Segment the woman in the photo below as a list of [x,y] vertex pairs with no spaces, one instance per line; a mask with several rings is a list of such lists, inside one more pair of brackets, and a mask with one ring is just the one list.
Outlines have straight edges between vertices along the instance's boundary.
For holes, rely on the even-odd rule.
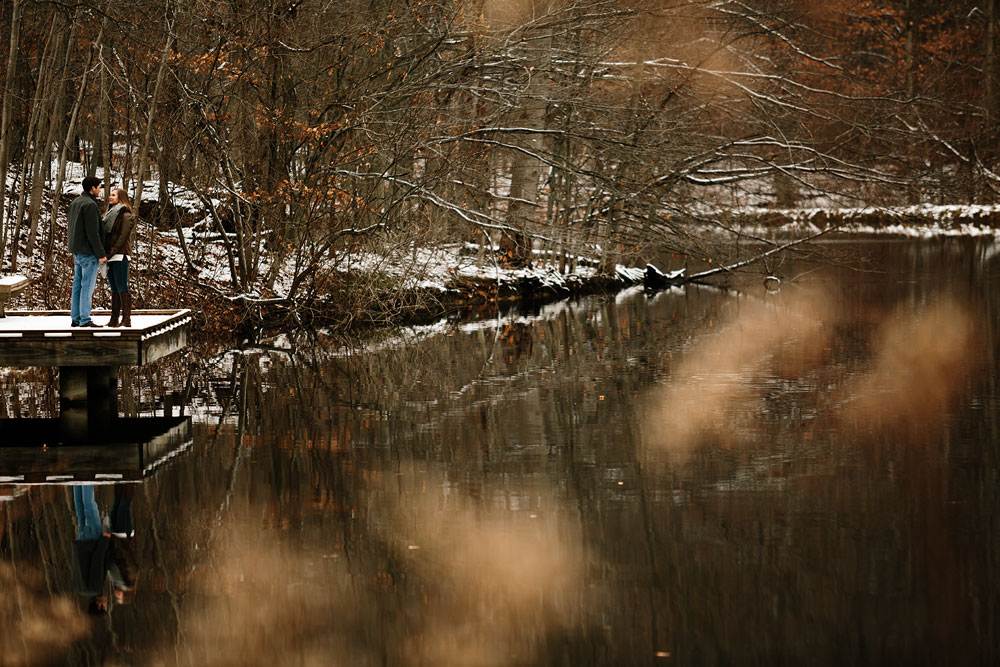
[[126,191],[116,187],[109,196],[109,208],[103,219],[104,230],[107,234],[108,266],[107,278],[112,295],[112,312],[108,327],[119,327],[119,313],[121,316],[120,326],[131,327],[131,314],[132,304],[131,295],[128,289],[128,279],[129,257],[131,253],[131,238],[135,225],[135,218],[132,212]]

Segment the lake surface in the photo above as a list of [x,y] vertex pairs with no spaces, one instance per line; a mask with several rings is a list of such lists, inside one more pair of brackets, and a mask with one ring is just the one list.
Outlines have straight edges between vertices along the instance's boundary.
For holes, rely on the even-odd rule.
[[[742,296],[698,286],[648,296],[637,290],[473,322],[449,322],[405,332],[351,351],[320,337],[219,353],[206,346],[124,383],[122,407],[130,415],[153,415],[154,401],[173,393],[193,420],[191,439],[133,488],[135,591],[92,621],[72,581],[72,542],[76,535],[73,490],[62,485],[0,487],[0,577],[7,595],[0,605],[0,664],[609,665],[997,664],[1000,659],[1000,433],[997,352],[1000,341],[1000,246],[969,241],[830,243],[846,264],[785,264],[783,289],[774,295],[753,283]],[[51,372],[3,376],[6,416],[51,416],[55,399]],[[103,513],[113,508],[114,485],[94,489]]]

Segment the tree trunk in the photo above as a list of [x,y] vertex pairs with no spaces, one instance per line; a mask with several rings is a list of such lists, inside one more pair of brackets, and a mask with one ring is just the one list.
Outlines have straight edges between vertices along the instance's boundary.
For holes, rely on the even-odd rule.
[[985,140],[984,153],[988,159],[995,158],[1000,152],[1000,132],[998,132],[998,120],[1000,120],[1000,59],[997,54],[998,24],[1000,20],[1000,0],[985,0],[986,23],[984,33],[984,42],[983,46],[984,60],[982,76],[983,80],[983,102],[985,121]]
[[[542,133],[529,133],[521,144],[525,150],[514,151],[512,157],[510,197],[505,218],[506,226],[513,230],[504,232],[499,245],[505,260],[512,266],[525,266],[531,264],[532,248],[528,232],[538,212],[539,185],[544,166],[539,157],[544,149],[545,140]],[[520,108],[512,118],[519,127],[541,130],[545,127],[548,94],[551,86],[548,73],[551,60],[552,37],[551,33],[536,42],[525,40],[526,48],[532,49],[532,61]],[[540,12],[533,19],[540,18],[548,8],[548,3],[541,3]]]
[[[615,174],[612,194],[609,198],[606,232],[602,245],[601,260],[602,271],[610,275],[614,274],[619,260],[619,231],[622,219],[626,217],[628,212],[628,202],[618,189],[618,185],[625,180],[633,164],[632,153],[628,153],[612,168]],[[639,118],[643,100],[643,88],[645,83],[646,65],[642,62],[638,67],[638,73],[632,83],[633,91],[630,99],[628,131],[632,146],[638,147],[641,140],[643,125]],[[620,204],[622,213],[617,212]]]
[[[538,197],[540,180],[543,170],[543,163],[536,157],[544,147],[544,137],[540,134],[531,134],[524,142],[524,147],[533,154],[529,155],[518,150],[513,157],[508,209],[505,218],[505,223],[511,230],[505,232],[500,242],[500,249],[510,266],[525,266],[531,263],[532,250],[530,237],[527,233],[538,212]],[[544,123],[545,102],[537,99],[528,99],[517,118],[526,127],[541,129]],[[537,73],[532,78],[541,78],[543,74]],[[537,87],[529,84],[529,88]]]
[[[78,91],[70,117],[65,137],[60,150],[59,163],[54,189],[53,204],[50,217],[50,226],[54,229],[59,208],[68,157],[67,152],[74,136],[79,111],[85,96],[86,88],[94,55],[93,47],[89,52]],[[53,256],[51,245],[45,263],[44,276],[48,277],[51,273]],[[103,28],[99,34],[95,45],[99,48],[103,40],[104,33]]]
[[[167,23],[167,37],[162,51],[147,120],[147,123],[138,155],[139,169],[132,202],[135,215],[139,215],[142,198],[142,190],[148,174],[149,156],[153,125],[155,118],[159,94],[166,71],[170,52],[175,37],[172,23]],[[150,223],[149,253],[148,266],[153,266],[153,257],[156,229],[154,224]]]
[[[63,50],[64,58],[62,69],[58,73],[58,86],[52,100],[51,119],[45,145],[45,155],[47,163],[60,125],[59,119],[63,116],[65,84],[72,52],[70,46],[73,42],[75,31],[72,21],[66,33]],[[51,272],[53,259],[55,224],[55,216],[51,215],[47,233],[44,270],[43,274],[47,277]],[[32,210],[37,212],[33,215],[39,215],[43,195],[39,192],[37,198],[33,193]],[[54,193],[52,205],[54,209],[59,206],[60,197]],[[51,169],[47,164],[46,169],[47,177]]]
[[[914,56],[915,34],[912,0],[905,0],[903,21],[904,20],[905,41],[904,45],[905,53],[905,90],[907,99],[912,100],[915,92],[914,71],[915,71]],[[991,4],[992,0],[987,0],[987,4]]]
[[[40,199],[46,176],[44,160],[48,155],[49,144],[45,141],[49,135],[48,130],[54,123],[51,117],[47,118],[44,111],[48,108],[47,99],[52,93],[55,81],[52,74],[60,57],[62,40],[57,31],[59,16],[55,15],[44,46],[28,132],[30,140],[30,150],[26,150],[23,162],[25,171],[31,164],[31,206],[29,210],[29,234],[24,253],[29,256],[33,254],[38,225],[36,201]],[[16,229],[20,228],[23,217],[28,181],[25,179],[19,198],[16,219]],[[12,252],[12,270],[16,270],[17,253],[16,246]],[[15,241],[18,235],[15,231]]]
[[14,94],[14,83],[18,53],[23,0],[13,0],[11,31],[2,112],[0,116],[0,258],[4,256],[6,233],[6,224],[4,211],[6,207],[2,205],[6,200],[6,184],[9,161],[11,129],[11,110]]
[[109,122],[108,106],[110,102],[110,91],[107,73],[108,68],[104,60],[104,50],[103,44],[99,56],[101,64],[99,109],[100,151],[101,165],[103,169],[103,178],[106,184],[105,193],[109,198],[113,180],[112,167],[111,144],[112,140]]

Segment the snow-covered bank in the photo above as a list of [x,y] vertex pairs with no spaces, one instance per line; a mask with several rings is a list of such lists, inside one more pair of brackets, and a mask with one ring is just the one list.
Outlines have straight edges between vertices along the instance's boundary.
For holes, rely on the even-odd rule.
[[838,234],[871,236],[876,235],[912,238],[965,237],[1000,236],[1000,204],[938,205],[921,204],[902,207],[768,209],[750,209],[729,215],[730,221],[741,233],[759,235],[777,234],[787,235],[816,233],[826,229],[835,229]]
[[434,248],[409,248],[394,258],[372,253],[346,253],[339,264],[346,272],[377,273],[397,279],[400,289],[430,290],[441,293],[488,285],[501,292],[512,290],[529,284],[558,293],[578,291],[592,280],[609,280],[627,285],[643,281],[645,269],[617,264],[613,275],[602,274],[595,261],[588,258],[578,258],[572,271],[561,271],[558,266],[539,256],[531,267],[525,268],[504,267],[489,258],[493,254],[474,243],[444,245]]

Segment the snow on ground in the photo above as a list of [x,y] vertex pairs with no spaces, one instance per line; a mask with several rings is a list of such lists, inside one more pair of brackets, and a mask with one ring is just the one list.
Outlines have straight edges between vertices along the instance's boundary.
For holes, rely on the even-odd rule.
[[[533,266],[528,268],[505,268],[489,260],[491,253],[486,253],[486,261],[481,263],[468,250],[476,248],[470,244],[452,244],[434,248],[410,248],[394,257],[371,253],[350,253],[336,258],[336,264],[346,270],[368,273],[377,273],[399,279],[403,289],[426,289],[446,292],[463,281],[480,280],[493,282],[499,285],[514,285],[525,280],[532,280],[543,286],[559,289],[570,286],[573,282],[593,277],[597,272],[596,266],[580,263],[573,274],[562,274],[557,266],[537,260]],[[629,284],[642,279],[643,270],[628,268],[618,265],[618,275]]]
[[[188,248],[198,269],[195,279],[202,283],[215,285],[227,289],[231,282],[231,274],[225,248],[221,242],[206,241],[188,242]],[[156,261],[169,268],[178,269],[186,265],[184,254],[177,240],[176,233],[157,231]],[[148,250],[148,245],[140,241],[140,246],[145,246]],[[142,258],[142,252],[136,253]]]
[[[21,315],[16,311],[12,311],[5,317],[0,319],[0,338],[11,338],[23,333],[35,333],[40,332],[63,333],[68,337],[87,337],[91,336],[104,337],[120,337],[122,333],[137,330],[144,330],[161,324],[171,319],[176,314],[133,314],[131,327],[125,327],[103,331],[83,330],[71,328],[71,319],[67,311],[59,314],[35,315]],[[94,318],[103,325],[105,317],[111,317],[105,309],[93,309]]]
[[[982,225],[975,225],[964,223],[952,226],[901,224],[871,225],[856,223],[847,223],[836,226],[836,232],[840,234],[866,236],[903,237],[917,239],[928,239],[950,237],[993,237],[1000,238],[1000,228]],[[732,227],[743,235],[764,238],[777,236],[790,238],[814,235],[827,230],[827,225],[820,226],[810,222],[790,222],[778,225],[762,225],[744,224]],[[729,237],[729,232],[713,226],[701,225],[690,227],[691,234],[709,237]]]
[[[183,186],[168,181],[166,185],[166,191],[172,205],[196,217],[205,217],[205,207],[197,193]],[[66,173],[62,188],[63,195],[70,196],[79,195],[82,191],[82,182],[87,173],[82,163],[68,162],[66,168]],[[103,168],[96,168],[97,177],[104,179],[106,189],[114,187],[125,187],[130,197],[134,194],[135,182],[126,183],[123,175],[119,172],[111,171],[110,179],[106,176]],[[142,192],[142,201],[158,201],[160,196],[160,180],[151,178],[144,182]],[[219,206],[220,200],[212,197],[213,205]]]
[[884,208],[880,207],[838,208],[834,207],[790,209],[762,209],[745,211],[744,220],[765,219],[787,221],[774,224],[743,224],[739,228],[742,232],[763,235],[776,232],[788,234],[815,234],[835,224],[839,233],[898,236],[915,238],[1000,236],[1000,204],[937,205],[919,204],[905,207]]
[[868,225],[848,225],[842,231],[854,234],[873,234],[900,236],[912,238],[965,237],[978,237],[983,236],[1000,237],[1000,229],[986,226],[979,226],[967,224],[962,224],[951,227],[945,227],[938,225],[916,227],[911,225],[896,224],[879,227]]
[[789,209],[756,209],[762,214],[776,214],[799,220],[812,219],[822,214],[839,216],[847,219],[867,215],[879,215],[891,218],[916,218],[941,223],[959,219],[970,219],[981,218],[987,221],[991,216],[1000,214],[1000,204],[933,205],[928,203],[901,207],[829,207],[816,207]]

